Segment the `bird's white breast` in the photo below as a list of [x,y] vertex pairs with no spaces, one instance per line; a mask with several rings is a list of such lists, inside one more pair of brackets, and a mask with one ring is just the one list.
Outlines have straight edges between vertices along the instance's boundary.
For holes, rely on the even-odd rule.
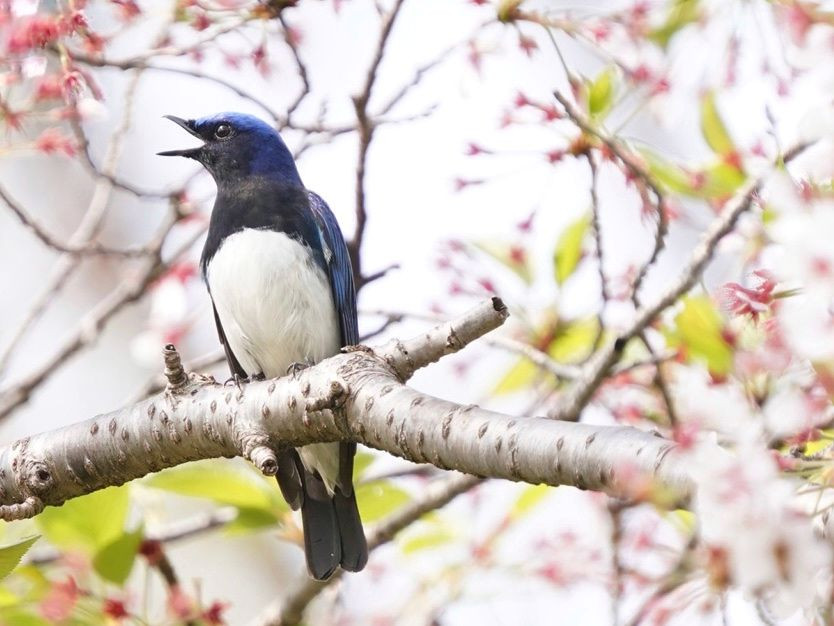
[[268,377],[283,376],[290,364],[298,362],[315,362],[339,352],[340,346],[340,328],[327,276],[315,262],[310,249],[283,233],[267,230],[245,229],[226,238],[207,266],[207,281],[229,346],[248,375],[262,373]]

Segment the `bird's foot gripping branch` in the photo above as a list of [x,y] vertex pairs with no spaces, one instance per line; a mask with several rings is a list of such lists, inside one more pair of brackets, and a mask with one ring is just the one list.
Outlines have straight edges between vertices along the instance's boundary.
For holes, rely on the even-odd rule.
[[217,457],[245,456],[267,475],[277,472],[277,448],[349,439],[415,461],[482,476],[556,485],[567,484],[622,495],[628,492],[617,478],[618,468],[627,467],[645,472],[686,498],[692,487],[671,442],[631,428],[592,426],[537,417],[518,418],[444,401],[415,391],[403,384],[416,370],[462,348],[502,324],[509,314],[499,298],[492,298],[454,320],[408,340],[394,340],[369,350],[354,350],[334,356],[293,376],[227,387],[208,377],[185,373],[173,346],[165,349],[167,389],[139,403],[57,430],[26,437],[0,451],[0,518],[10,520],[34,516],[43,507],[189,461]]

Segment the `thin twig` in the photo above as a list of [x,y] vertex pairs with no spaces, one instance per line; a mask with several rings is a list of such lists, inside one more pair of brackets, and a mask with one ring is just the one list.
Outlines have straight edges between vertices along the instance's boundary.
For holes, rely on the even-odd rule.
[[[98,179],[87,208],[81,221],[69,240],[71,245],[82,245],[90,242],[98,233],[103,223],[113,186],[108,177],[115,174],[122,149],[124,137],[129,127],[134,104],[134,97],[141,73],[137,72],[128,85],[125,95],[125,105],[120,125],[113,132],[105,153],[101,169],[103,176]],[[41,293],[32,305],[23,321],[12,334],[12,338],[0,354],[0,374],[2,374],[20,342],[45,311],[55,296],[66,284],[68,280],[79,266],[80,257],[76,255],[64,254],[57,262]]]
[[144,246],[120,249],[116,248],[111,248],[95,242],[78,245],[71,243],[63,243],[50,234],[33,216],[29,215],[20,203],[12,197],[6,189],[0,186],[0,198],[18,219],[20,223],[36,236],[43,244],[57,252],[73,255],[87,255],[92,256],[103,255],[116,256],[128,258],[145,256],[149,255],[149,250]]
[[694,548],[696,543],[696,537],[693,535],[686,547],[685,547],[678,560],[669,572],[663,577],[663,581],[638,609],[632,619],[628,622],[627,626],[640,626],[644,621],[662,598],[682,585],[687,581],[687,575],[691,566],[690,561],[690,554]]
[[600,211],[597,189],[598,177],[598,170],[590,149],[585,155],[591,174],[590,188],[591,206],[591,224],[596,250],[598,274],[600,282],[600,295],[602,300],[597,317],[597,330],[592,347],[592,352],[597,350],[604,335],[604,315],[610,296],[607,285],[604,264],[604,254],[602,242]]
[[[634,320],[615,340],[600,348],[588,362],[582,376],[565,396],[560,406],[552,417],[570,421],[576,420],[580,413],[618,359],[629,340],[637,336],[664,311],[694,286],[712,258],[721,239],[733,230],[739,217],[750,208],[764,180],[764,176],[747,182],[725,206],[723,212],[709,227],[676,280],[649,304],[642,306],[636,313]],[[787,163],[804,150],[809,144],[801,144],[788,151],[779,163]]]
[[[659,362],[654,373],[653,383],[658,390],[660,394],[665,406],[670,427],[675,428],[678,423],[677,414],[671,392],[662,367]],[[638,336],[652,357],[656,357],[657,353],[646,335],[646,331],[642,331]]]
[[279,13],[278,18],[284,32],[284,40],[288,47],[295,62],[298,75],[302,83],[302,88],[296,97],[288,107],[285,115],[286,123],[289,124],[292,115],[304,99],[310,93],[311,87],[306,66],[302,60],[299,52],[297,44],[293,37],[291,28],[287,23],[282,13]]
[[353,97],[353,102],[358,126],[359,138],[359,146],[355,179],[356,183],[356,205],[355,209],[356,217],[356,223],[353,235],[348,245],[354,276],[362,277],[360,251],[362,246],[367,219],[365,191],[365,178],[368,152],[376,125],[374,120],[368,115],[368,105],[377,76],[378,69],[383,57],[386,45],[397,17],[403,4],[404,0],[396,0],[392,9],[383,19],[380,36],[372,61],[366,76],[364,86],[359,95]]
[[567,115],[583,132],[596,138],[614,155],[624,164],[629,171],[651,190],[654,197],[658,222],[654,243],[651,254],[641,267],[632,285],[633,301],[639,306],[638,292],[646,275],[664,248],[666,235],[668,231],[668,219],[666,214],[664,194],[649,173],[643,166],[638,156],[620,141],[598,128],[581,113],[568,99],[559,92],[555,92],[554,96],[564,109]]
[[416,69],[411,79],[402,85],[398,91],[382,106],[379,112],[380,116],[388,114],[409,92],[421,82],[426,73],[434,69],[444,62],[454,51],[460,47],[460,44],[454,44],[445,49],[432,60]]
[[159,254],[170,230],[178,222],[178,216],[172,214],[161,227],[152,244],[150,258],[143,259],[141,267],[131,278],[122,282],[92,309],[80,322],[73,333],[63,342],[52,356],[20,380],[0,391],[0,419],[7,417],[13,411],[29,400],[34,390],[47,380],[78,351],[92,344],[97,340],[107,323],[126,306],[140,299],[144,294],[148,285],[169,267],[203,235],[203,229],[197,230],[173,255],[170,261],[162,262],[159,258]]

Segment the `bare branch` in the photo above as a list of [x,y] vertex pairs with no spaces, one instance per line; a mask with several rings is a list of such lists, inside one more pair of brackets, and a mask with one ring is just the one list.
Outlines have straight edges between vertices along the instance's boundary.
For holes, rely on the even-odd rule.
[[379,66],[382,60],[386,45],[396,19],[403,4],[404,0],[396,0],[392,9],[383,19],[380,37],[370,66],[367,73],[363,89],[353,100],[358,125],[359,139],[359,145],[356,175],[356,208],[356,224],[353,236],[348,246],[354,273],[358,277],[362,277],[362,271],[360,254],[367,218],[364,184],[368,152],[376,125],[374,120],[368,115],[368,105],[376,79]]
[[386,115],[416,86],[420,83],[425,74],[443,63],[461,44],[454,44],[444,50],[432,60],[416,69],[412,78],[401,87],[380,109],[379,115]]
[[291,28],[287,23],[282,13],[279,13],[278,18],[284,32],[284,39],[290,51],[296,65],[297,71],[302,84],[302,88],[299,93],[287,109],[286,116],[287,125],[292,115],[304,99],[310,93],[311,87],[306,66],[302,59],[296,42],[292,34]]
[[[129,126],[133,108],[135,91],[141,74],[137,72],[132,78],[125,93],[125,105],[120,125],[114,130],[107,147],[101,169],[102,176],[98,180],[94,188],[85,214],[69,241],[70,245],[82,245],[88,243],[99,233],[113,189],[113,184],[110,179],[115,173],[121,153],[124,137]],[[54,269],[41,293],[32,305],[25,319],[13,333],[12,338],[0,354],[0,374],[4,370],[11,356],[25,335],[45,311],[52,300],[79,266],[80,256],[65,254],[57,262]]]
[[273,450],[280,445],[298,446],[316,442],[354,440],[406,459],[475,475],[554,485],[566,484],[623,496],[630,490],[618,477],[625,467],[657,480],[685,500],[692,492],[692,483],[672,442],[632,428],[595,426],[534,417],[519,418],[432,398],[402,384],[414,371],[460,349],[502,323],[508,313],[500,300],[492,299],[452,321],[406,341],[394,340],[374,350],[360,347],[324,361],[298,375],[231,388],[194,374],[182,391],[168,390],[143,402],[54,431],[25,438],[0,451],[0,519],[31,517],[48,504],[57,505],[68,499],[188,461],[223,456],[244,456],[268,475],[276,470]]
[[664,205],[665,201],[663,193],[652,177],[644,168],[638,156],[634,155],[630,148],[621,143],[618,139],[610,136],[598,128],[590,121],[562,94],[555,92],[554,96],[564,109],[569,118],[585,133],[596,138],[613,154],[624,164],[626,168],[648,188],[654,194],[658,222],[656,234],[652,252],[649,257],[641,267],[632,285],[632,291],[635,304],[639,302],[638,293],[644,279],[650,268],[658,258],[665,245],[665,238],[668,231],[668,221]]
[[63,243],[47,232],[45,228],[40,224],[10,195],[6,189],[0,186],[0,198],[18,219],[22,225],[32,232],[44,245],[58,252],[74,255],[109,255],[129,258],[148,255],[150,251],[145,246],[121,249],[111,248],[98,243],[90,243],[78,245],[70,243]]
[[399,264],[395,263],[385,267],[377,271],[365,276],[357,276],[357,290],[358,290],[367,285],[386,276],[389,272],[400,268]]

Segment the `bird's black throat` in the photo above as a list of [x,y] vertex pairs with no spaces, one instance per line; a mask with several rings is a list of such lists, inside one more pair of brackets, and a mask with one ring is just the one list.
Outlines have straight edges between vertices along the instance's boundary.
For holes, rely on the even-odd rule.
[[208,232],[201,259],[201,270],[205,278],[209,263],[227,237],[245,229],[261,229],[284,233],[308,247],[321,268],[327,267],[320,237],[311,213],[308,191],[302,186],[264,177],[250,177],[239,182],[220,184],[212,213]]

